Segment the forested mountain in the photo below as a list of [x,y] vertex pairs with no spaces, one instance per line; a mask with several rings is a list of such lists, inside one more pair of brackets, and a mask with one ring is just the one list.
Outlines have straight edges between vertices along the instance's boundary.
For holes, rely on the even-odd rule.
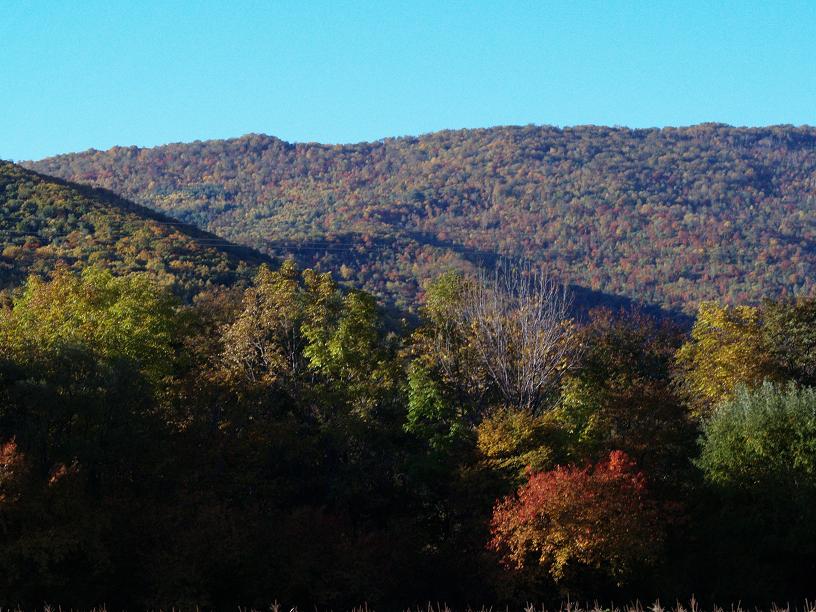
[[0,289],[8,289],[18,285],[31,273],[50,273],[59,261],[77,270],[92,263],[118,274],[148,270],[161,284],[169,286],[183,298],[210,285],[231,284],[240,278],[249,279],[254,266],[263,259],[246,248],[234,246],[215,236],[176,221],[100,189],[92,189],[43,176],[14,164],[0,161],[0,239],[2,246],[0,261]]
[[[289,607],[406,609],[418,601],[520,605],[526,601],[670,599],[757,603],[811,599],[816,562],[816,526],[807,518],[816,501],[816,370],[816,298],[772,299],[813,290],[816,129],[748,130],[705,126],[664,131],[522,128],[447,133],[347,147],[287,144],[267,137],[65,156],[36,167],[109,188],[268,251],[290,251],[405,304],[416,304],[421,280],[432,277],[412,326],[394,325],[387,305],[365,292],[342,289],[330,274],[285,261],[279,266],[256,266],[264,257],[95,186],[72,183],[8,163],[0,165],[0,227],[3,287],[21,286],[0,310],[0,606],[30,607],[53,600],[71,607],[224,608],[241,601],[258,610],[277,600]],[[499,255],[524,256],[562,272],[571,283],[689,309],[704,296],[761,305],[702,302],[691,331],[638,310],[595,309],[573,317],[570,295],[534,264],[466,274],[437,272]]]
[[785,126],[749,129],[707,124],[692,127],[636,130],[590,126],[565,129],[533,126],[454,131],[351,145],[292,144],[264,135],[142,149],[133,147],[66,155],[27,164],[40,172],[108,189],[153,208],[269,254],[297,254],[305,264],[336,271],[340,278],[406,306],[414,304],[424,281],[445,269],[503,255],[538,260],[571,282],[598,291],[619,294],[689,312],[703,299],[721,299],[734,304],[767,296],[813,293],[816,261],[816,128]]

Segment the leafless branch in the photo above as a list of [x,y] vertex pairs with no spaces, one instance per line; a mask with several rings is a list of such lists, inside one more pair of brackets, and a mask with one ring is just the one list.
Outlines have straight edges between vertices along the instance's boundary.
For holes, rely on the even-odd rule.
[[502,263],[492,273],[483,271],[469,289],[463,303],[460,323],[470,337],[479,359],[506,402],[517,409],[537,411],[542,409],[546,395],[576,361],[578,349],[573,337],[573,325],[570,318],[571,296],[566,288],[545,273],[528,265],[514,266],[509,263]]

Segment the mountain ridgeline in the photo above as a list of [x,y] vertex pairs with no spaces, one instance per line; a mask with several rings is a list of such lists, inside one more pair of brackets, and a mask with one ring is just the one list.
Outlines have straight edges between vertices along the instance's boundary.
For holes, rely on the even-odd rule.
[[232,245],[217,237],[130,202],[104,190],[90,188],[43,176],[14,164],[0,161],[0,238],[3,248],[0,258],[0,289],[10,289],[18,285],[30,274],[50,275],[57,263],[78,270],[90,264],[107,269],[116,274],[147,271],[162,285],[170,287],[181,297],[187,298],[211,285],[229,285],[250,278],[256,266],[266,259],[244,247]]
[[571,284],[691,313],[702,300],[717,299],[732,303],[752,302],[768,296],[813,294],[816,265],[816,128],[783,126],[751,129],[708,124],[693,127],[637,130],[589,126],[565,129],[533,126],[451,131],[351,145],[291,144],[270,136],[248,135],[237,139],[176,144],[147,149],[132,147],[65,155],[26,164],[39,172],[111,190],[136,202],[270,255],[296,255],[303,264],[335,272],[340,279],[409,309],[421,298],[425,281],[450,268],[465,268],[501,257],[522,257],[542,265]]

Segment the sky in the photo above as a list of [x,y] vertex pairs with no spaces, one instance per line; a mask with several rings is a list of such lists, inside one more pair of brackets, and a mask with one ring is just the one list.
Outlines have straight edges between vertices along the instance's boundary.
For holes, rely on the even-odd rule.
[[686,0],[519,2],[508,0],[369,2],[271,1],[81,0],[2,0],[0,20],[0,159],[36,159],[60,153],[133,145],[144,146],[264,133],[290,141],[349,143],[449,129],[515,124],[677,126],[713,121],[735,125],[816,124],[816,1]]

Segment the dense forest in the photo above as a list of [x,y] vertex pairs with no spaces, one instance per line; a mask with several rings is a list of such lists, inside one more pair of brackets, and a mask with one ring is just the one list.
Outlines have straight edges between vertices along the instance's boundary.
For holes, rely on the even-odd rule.
[[0,159],[0,288],[4,295],[24,281],[29,274],[48,275],[58,263],[79,270],[91,263],[119,274],[148,270],[159,283],[172,289],[178,295],[188,299],[204,288],[215,285],[230,285],[251,280],[255,266],[269,260],[247,248],[233,245],[222,239],[125,200],[109,192],[71,184],[32,172]]
[[[352,146],[292,145],[264,136],[144,149],[126,148],[64,156],[34,164],[38,172],[0,161],[0,606],[176,608],[286,605],[322,609],[404,609],[434,600],[462,608],[570,601],[689,601],[758,605],[813,600],[816,571],[816,303],[813,296],[816,187],[816,130],[791,128],[741,129],[709,125],[673,130],[514,128],[452,132]],[[565,284],[625,296],[695,315],[689,326],[639,307],[575,309],[579,296]]]
[[40,172],[112,190],[139,203],[271,255],[294,255],[305,266],[334,271],[338,280],[409,309],[417,308],[426,282],[448,269],[472,269],[474,263],[490,262],[497,256],[527,258],[540,263],[572,284],[692,313],[701,301],[718,298],[730,304],[755,302],[763,297],[809,295],[813,292],[816,228],[816,129],[785,126],[750,129],[707,124],[693,127],[637,130],[588,126],[565,129],[532,126],[453,131],[353,145],[290,144],[269,136],[251,135],[232,140],[177,144],[148,149],[131,147],[66,155],[27,164]]
[[[0,310],[0,605],[29,607],[52,601],[76,609],[106,603],[109,608],[267,608],[274,601],[316,609],[348,609],[366,602],[373,609],[402,609],[431,600],[460,606],[658,598],[756,605],[814,597],[816,527],[811,519],[816,496],[816,300],[771,300],[756,307],[703,303],[690,333],[636,311],[594,310],[584,322],[569,317],[570,294],[532,267],[503,265],[493,273],[440,275],[427,289],[418,327],[396,330],[386,324],[374,296],[341,289],[329,273],[299,268],[290,260],[275,268],[260,266],[246,288],[204,287],[184,303],[158,268],[130,272],[112,259],[31,275]],[[91,205],[67,189],[68,207]]]

